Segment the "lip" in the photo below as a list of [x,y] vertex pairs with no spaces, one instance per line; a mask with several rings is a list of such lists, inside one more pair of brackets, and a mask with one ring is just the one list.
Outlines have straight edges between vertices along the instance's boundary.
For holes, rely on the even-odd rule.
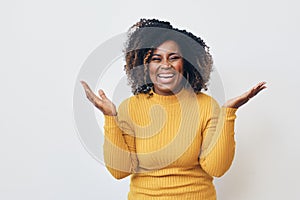
[[176,75],[173,73],[160,73],[156,75],[158,76],[156,77],[163,78],[172,78]]
[[176,73],[172,72],[164,72],[162,73],[158,73],[156,74],[156,78],[157,84],[167,85],[175,83],[173,82],[176,81]]

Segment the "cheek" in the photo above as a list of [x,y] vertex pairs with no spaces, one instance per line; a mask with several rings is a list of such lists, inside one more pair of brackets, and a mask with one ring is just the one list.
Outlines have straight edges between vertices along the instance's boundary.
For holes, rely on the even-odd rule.
[[155,65],[151,64],[149,64],[149,73],[151,77],[153,75],[154,76],[156,72],[157,68]]
[[152,65],[149,65],[148,71],[150,79],[152,82],[156,79],[155,78],[156,67]]
[[181,61],[177,62],[174,66],[175,70],[180,73],[183,74],[183,70],[184,66],[183,68],[183,63],[184,62]]

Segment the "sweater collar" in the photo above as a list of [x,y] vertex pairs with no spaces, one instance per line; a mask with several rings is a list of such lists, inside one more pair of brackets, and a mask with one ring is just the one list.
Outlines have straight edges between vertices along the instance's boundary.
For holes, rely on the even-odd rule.
[[151,93],[153,93],[151,100],[152,99],[157,102],[161,104],[171,104],[178,103],[186,99],[190,96],[194,94],[194,93],[191,89],[187,88],[182,88],[179,92],[173,95],[161,95],[156,93],[152,90],[151,89]]

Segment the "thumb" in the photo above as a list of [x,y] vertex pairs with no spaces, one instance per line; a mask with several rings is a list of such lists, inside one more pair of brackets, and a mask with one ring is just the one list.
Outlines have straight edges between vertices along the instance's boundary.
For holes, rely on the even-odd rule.
[[98,92],[99,96],[104,100],[104,99],[108,99],[107,98],[103,90],[101,88]]

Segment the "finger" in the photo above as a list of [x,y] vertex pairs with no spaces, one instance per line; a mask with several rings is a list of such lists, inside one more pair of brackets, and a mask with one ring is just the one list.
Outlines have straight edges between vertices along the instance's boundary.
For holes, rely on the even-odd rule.
[[266,82],[264,81],[262,82],[260,82],[256,85],[249,91],[251,91],[251,95],[254,96],[256,94],[258,94],[256,93],[262,89],[260,88],[266,88],[266,85],[265,87]]
[[101,88],[98,92],[99,96],[104,100],[108,99],[107,98],[103,90]]
[[262,82],[260,82],[255,86],[252,88],[255,89],[255,90],[261,87],[267,83],[264,81]]
[[255,85],[255,88],[260,87],[260,86],[265,84],[267,82],[264,81],[262,81],[260,82]]
[[99,104],[101,103],[101,99],[97,96],[95,95],[86,82],[82,81],[80,81],[82,84],[84,88],[87,98],[94,104],[97,104],[95,103]]
[[263,84],[258,87],[259,88],[254,89],[252,93],[252,97],[251,98],[256,95],[260,92],[266,88],[267,88],[264,84],[266,83]]
[[266,82],[262,82],[260,83],[259,83],[255,89],[257,91],[261,91],[261,90],[266,88],[266,84],[265,86]]
[[81,81],[83,87],[88,97],[89,96],[94,96],[91,94],[94,94],[87,83],[83,81]]
[[267,88],[266,86],[263,86],[259,88],[255,93],[255,95],[256,95],[263,90]]
[[90,89],[88,85],[85,81],[80,81],[80,82],[82,85],[85,91],[88,91],[86,90]]
[[85,87],[84,85],[84,89],[87,97],[90,98],[95,98],[95,96],[96,96],[90,88],[86,85]]
[[85,81],[81,80],[80,79],[80,83],[85,87],[87,85],[88,85]]

